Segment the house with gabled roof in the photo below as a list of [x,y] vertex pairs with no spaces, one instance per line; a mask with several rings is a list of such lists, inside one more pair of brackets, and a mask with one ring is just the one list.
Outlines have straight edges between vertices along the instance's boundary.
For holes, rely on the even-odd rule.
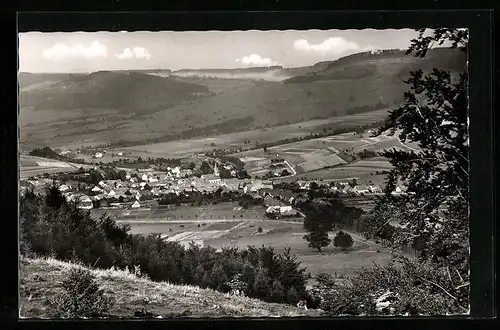
[[63,184],[64,185],[60,185],[58,189],[60,190],[58,191],[65,192],[70,190],[70,187],[67,185]]
[[370,192],[370,190],[368,186],[364,185],[358,185],[353,188],[353,192],[355,192],[357,194],[362,194],[360,195],[369,194]]

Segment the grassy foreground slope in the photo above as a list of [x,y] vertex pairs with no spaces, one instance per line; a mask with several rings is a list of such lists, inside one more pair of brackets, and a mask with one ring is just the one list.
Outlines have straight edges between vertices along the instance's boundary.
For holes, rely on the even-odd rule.
[[[202,289],[198,287],[174,285],[163,282],[153,282],[124,271],[112,270],[91,270],[106,294],[114,298],[115,302],[109,313],[114,317],[133,317],[134,313],[140,311],[147,311],[157,317],[167,318],[176,317],[280,317],[319,316],[321,312],[317,310],[306,310],[287,305],[268,303],[254,299],[224,294],[208,289]],[[20,266],[20,316],[27,318],[47,318],[47,299],[56,295],[62,290],[61,283],[67,271],[73,268],[82,266],[53,259],[32,259],[22,258]]]

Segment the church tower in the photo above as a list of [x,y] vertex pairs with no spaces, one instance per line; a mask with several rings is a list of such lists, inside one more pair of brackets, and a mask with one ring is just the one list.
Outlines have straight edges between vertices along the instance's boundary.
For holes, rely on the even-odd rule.
[[220,176],[218,169],[218,162],[215,162],[214,165],[214,175],[218,177]]

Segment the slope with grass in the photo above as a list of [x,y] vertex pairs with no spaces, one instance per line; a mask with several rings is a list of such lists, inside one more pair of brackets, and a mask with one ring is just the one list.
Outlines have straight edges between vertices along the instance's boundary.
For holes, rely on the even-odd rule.
[[[155,317],[168,318],[188,317],[192,318],[211,317],[278,317],[321,316],[321,310],[305,310],[289,305],[266,303],[259,300],[238,296],[224,294],[212,290],[191,286],[174,285],[163,282],[153,282],[122,270],[90,270],[96,276],[100,286],[115,302],[108,313],[113,317],[133,317],[136,312],[146,312]],[[26,318],[47,318],[47,300],[57,295],[62,290],[61,281],[70,269],[83,266],[51,259],[30,259],[22,258],[20,265],[20,316]]]

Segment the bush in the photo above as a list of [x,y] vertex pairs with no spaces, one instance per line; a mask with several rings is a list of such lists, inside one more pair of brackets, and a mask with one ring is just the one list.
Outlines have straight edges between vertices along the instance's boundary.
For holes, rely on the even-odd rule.
[[64,291],[57,295],[53,300],[49,302],[49,314],[54,317],[70,318],[89,317],[97,317],[104,316],[109,310],[112,305],[112,300],[104,294],[103,290],[99,288],[95,276],[91,274],[89,270],[77,268],[68,271],[68,275],[63,281],[62,286]]
[[259,226],[257,230],[258,233],[262,233],[263,231],[262,227]]

